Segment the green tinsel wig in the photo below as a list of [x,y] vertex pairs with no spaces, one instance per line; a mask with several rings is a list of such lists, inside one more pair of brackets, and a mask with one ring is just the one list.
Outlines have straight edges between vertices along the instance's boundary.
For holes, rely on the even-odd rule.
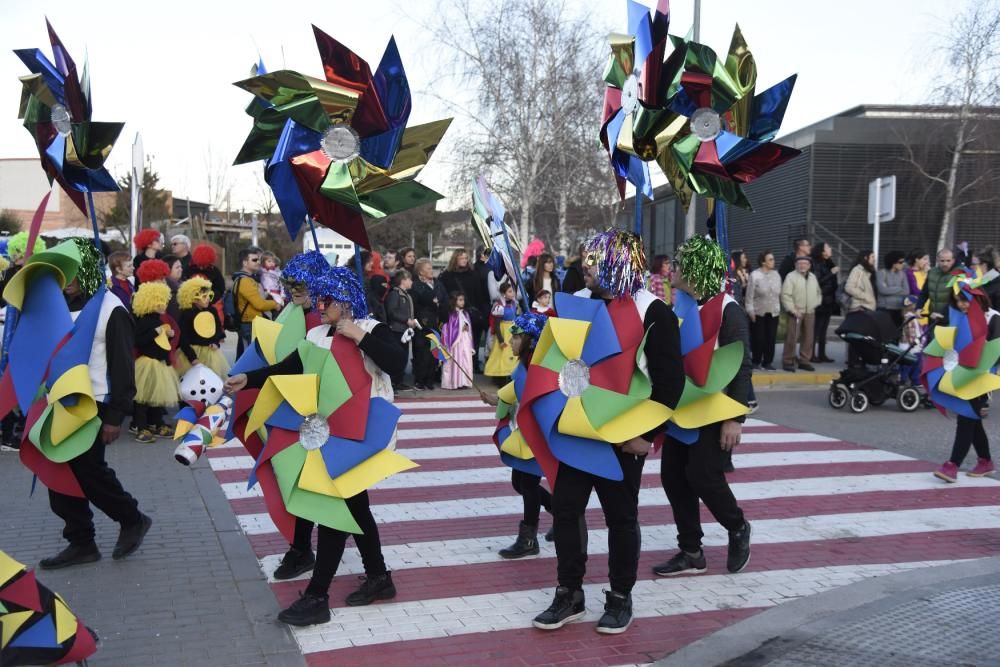
[[94,244],[92,239],[81,237],[72,237],[68,241],[74,243],[78,248],[81,258],[81,264],[77,276],[81,291],[89,297],[94,295],[105,281],[104,272],[104,257]]
[[696,236],[689,239],[678,248],[676,255],[679,270],[684,280],[695,291],[697,296],[703,298],[712,297],[722,291],[728,268],[724,251],[718,243],[705,236]]
[[[15,262],[24,256],[26,252],[28,237],[28,232],[23,231],[17,233],[10,237],[7,247],[8,257]],[[46,250],[46,243],[40,238],[36,238],[33,250],[33,254]]]

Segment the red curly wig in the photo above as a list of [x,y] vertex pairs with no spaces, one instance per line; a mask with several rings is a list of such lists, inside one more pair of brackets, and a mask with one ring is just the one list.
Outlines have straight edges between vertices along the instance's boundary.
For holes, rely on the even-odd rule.
[[215,250],[210,244],[203,243],[194,247],[191,252],[191,263],[193,266],[204,267],[215,265],[217,257]]
[[137,233],[134,238],[134,244],[138,252],[144,252],[152,243],[161,238],[161,233],[154,229],[144,229]]
[[165,279],[170,273],[170,268],[165,261],[158,259],[146,259],[139,267],[136,271],[136,275],[141,283],[152,282]]

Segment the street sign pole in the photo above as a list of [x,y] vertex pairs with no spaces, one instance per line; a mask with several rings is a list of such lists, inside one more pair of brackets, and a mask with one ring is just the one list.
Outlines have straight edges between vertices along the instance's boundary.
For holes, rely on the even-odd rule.
[[889,222],[895,219],[896,177],[893,175],[885,177],[879,177],[869,183],[868,218],[867,223],[873,225],[873,251],[875,255],[877,266],[880,255],[880,228],[882,223]]
[[873,223],[874,227],[873,250],[874,251],[876,267],[878,266],[880,254],[880,219],[881,189],[882,179],[878,177],[875,181],[875,194]]

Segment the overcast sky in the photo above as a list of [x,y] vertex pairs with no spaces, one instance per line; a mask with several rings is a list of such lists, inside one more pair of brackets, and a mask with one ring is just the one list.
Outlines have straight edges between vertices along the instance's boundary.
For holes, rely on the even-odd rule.
[[[28,71],[10,49],[39,47],[50,55],[44,20],[46,14],[79,66],[89,52],[95,120],[127,122],[108,164],[117,177],[124,173],[131,159],[130,145],[138,131],[164,187],[200,201],[207,197],[207,155],[210,149],[216,163],[231,163],[250,127],[243,110],[250,96],[231,83],[246,77],[259,52],[269,69],[288,68],[319,77],[323,76],[310,26],[312,22],[355,50],[375,68],[389,35],[395,34],[415,97],[411,124],[447,116],[454,113],[422,93],[430,85],[440,53],[419,25],[433,15],[435,0],[365,0],[208,2],[204,0],[173,0],[155,3],[114,0],[22,2],[4,0],[0,34],[0,119],[0,158],[37,156],[31,137],[16,117],[21,87],[17,79]],[[935,72],[930,44],[950,27],[947,12],[964,4],[924,0],[841,0],[837,2],[799,2],[792,0],[703,0],[701,40],[724,55],[735,23],[739,23],[758,64],[758,92],[797,71],[798,79],[782,130],[783,134],[860,104],[926,102]],[[579,0],[570,4],[589,12],[601,32],[625,29],[624,0]],[[260,165],[229,167],[233,207],[253,208],[259,199],[257,183]],[[420,179],[432,187],[446,188],[447,140]],[[693,20],[693,0],[673,0],[671,33],[686,34]],[[450,133],[461,132],[461,126],[453,124]]]

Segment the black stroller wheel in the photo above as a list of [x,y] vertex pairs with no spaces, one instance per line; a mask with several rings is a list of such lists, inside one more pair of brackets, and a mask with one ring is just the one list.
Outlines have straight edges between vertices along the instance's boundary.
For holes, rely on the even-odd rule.
[[917,389],[913,387],[906,387],[900,391],[897,397],[897,403],[901,410],[905,412],[912,412],[917,410],[920,406],[922,398]]
[[850,397],[849,391],[845,385],[840,383],[834,383],[830,388],[828,396],[828,401],[831,407],[838,410],[844,408],[847,404]]
[[860,414],[867,410],[869,406],[869,396],[863,391],[856,391],[851,395],[850,402],[850,409],[852,412]]

